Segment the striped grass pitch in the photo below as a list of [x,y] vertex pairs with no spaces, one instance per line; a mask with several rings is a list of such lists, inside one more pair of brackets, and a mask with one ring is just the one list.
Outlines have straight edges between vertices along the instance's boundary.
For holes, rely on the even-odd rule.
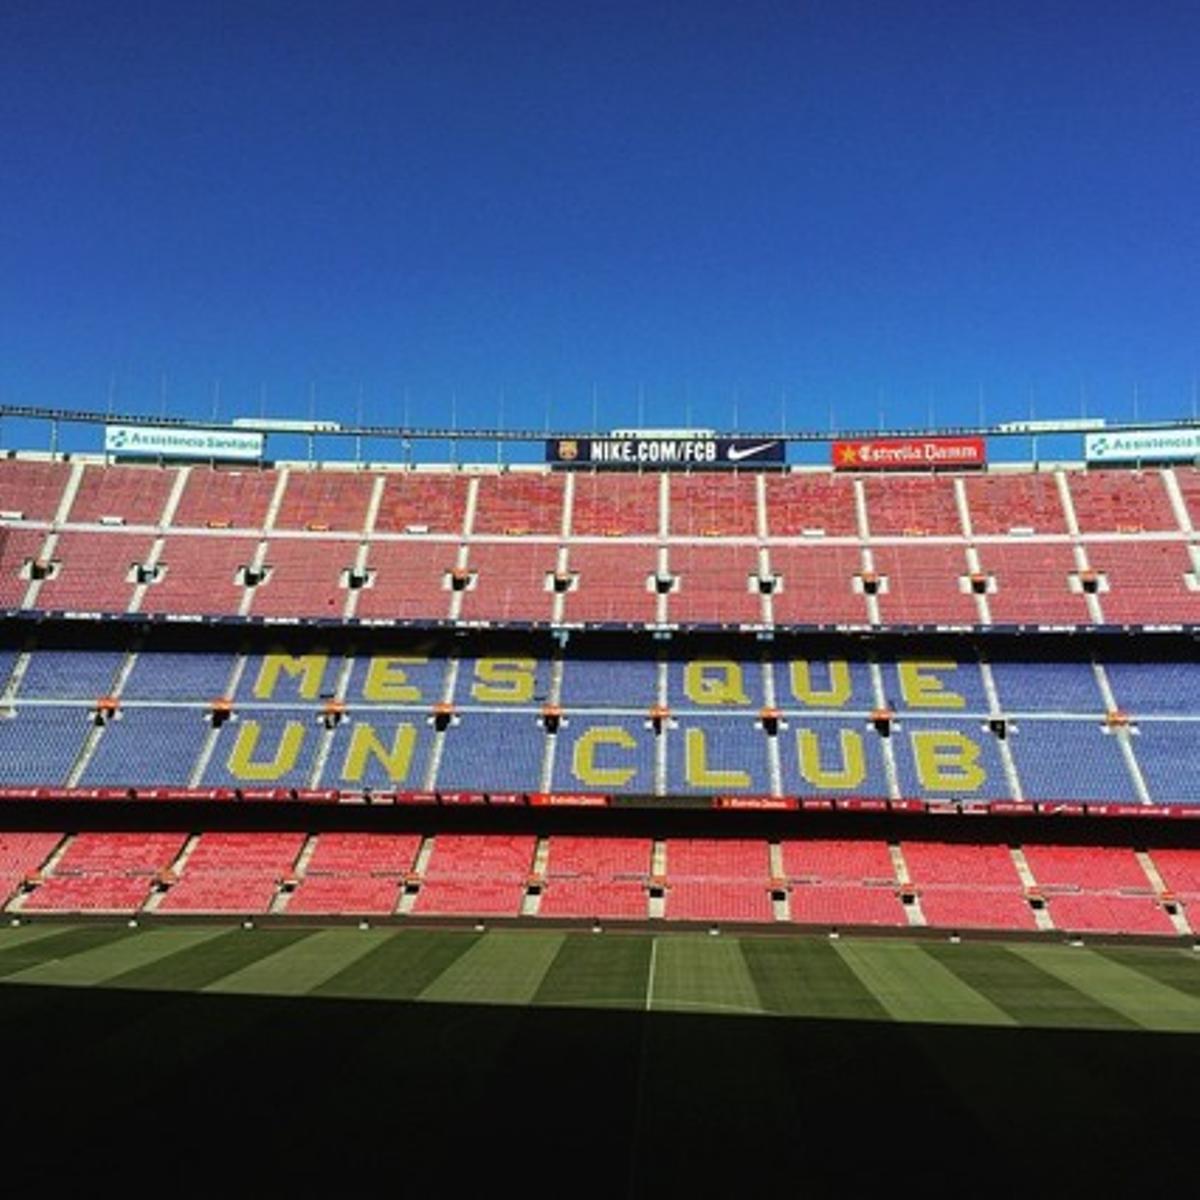
[[408,1192],[528,1190],[532,1179],[575,1195],[655,1197],[765,1195],[786,1186],[810,1195],[855,1195],[879,1189],[1011,1195],[1016,1161],[1032,1194],[1174,1194],[1200,1054],[1200,960],[1183,948],[697,934],[404,928],[77,924],[36,923],[0,929],[0,1061],[13,1133],[6,1142],[6,1181],[94,1187],[97,1180],[169,1179],[192,1195],[249,1189],[334,1196],[400,1180]]
[[1191,951],[1176,947],[1078,947],[1041,943],[951,943],[868,938],[839,940],[670,933],[664,934],[330,928],[249,929],[186,925],[133,929],[118,925],[45,925],[0,929],[0,983],[49,985],[477,1004],[550,1005],[704,1013],[1026,1027],[1200,1031],[1200,962]]

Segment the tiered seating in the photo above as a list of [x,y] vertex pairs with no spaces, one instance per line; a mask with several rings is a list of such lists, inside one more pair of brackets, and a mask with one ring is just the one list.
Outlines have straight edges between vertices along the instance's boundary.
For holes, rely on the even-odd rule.
[[1050,917],[1057,928],[1070,931],[1086,931],[1171,934],[1175,932],[1173,924],[1154,896],[1149,879],[1131,849],[1120,847],[1084,847],[1025,845],[1024,854],[1035,881],[1045,895]]
[[90,730],[87,714],[81,707],[35,706],[25,704],[17,707],[11,717],[0,716],[0,760],[5,785],[59,785],[64,784]]
[[1029,844],[1024,847],[1024,855],[1037,884],[1044,888],[1066,888],[1090,891],[1108,891],[1123,890],[1149,894],[1152,889],[1148,878],[1132,851],[1124,847],[1079,847]]
[[1079,529],[1083,533],[1101,532],[1178,531],[1179,527],[1160,472],[1124,470],[1074,471],[1066,473]]
[[349,592],[341,583],[344,572],[354,564],[357,544],[353,542],[309,538],[284,539],[274,538],[268,543],[265,564],[269,569],[268,581],[254,589],[250,613],[261,616],[298,616],[341,619]]
[[1181,493],[1194,528],[1200,529],[1200,469],[1188,466],[1180,466],[1173,469]]
[[755,536],[757,529],[757,491],[755,475],[735,472],[731,474],[700,474],[674,475],[670,477],[670,534],[677,536],[696,537],[719,536]]
[[908,923],[898,895],[894,868],[886,842],[825,839],[787,840],[780,843],[784,873],[792,885],[789,896],[791,919],[795,923],[829,925],[880,924],[902,926]]
[[160,559],[161,577],[147,589],[141,607],[142,612],[208,615],[237,614],[245,590],[237,577],[238,569],[252,564],[257,544],[254,539],[217,536],[176,536],[167,536]]
[[1193,712],[1200,692],[1200,662],[1107,661],[1104,667],[1118,707],[1134,715],[1159,713],[1186,714]]
[[61,839],[62,834],[37,832],[33,833],[0,833],[0,905],[4,905],[18,889],[26,877],[36,872],[48,858]]
[[829,547],[814,546],[773,546],[770,551],[771,573],[780,580],[773,598],[775,622],[779,624],[866,624],[868,617],[865,596],[854,588],[854,578],[862,573],[862,559],[858,548],[845,546]]
[[289,875],[306,838],[300,833],[206,833],[201,836],[187,861],[178,880],[165,895],[157,912],[203,912],[251,913],[268,911],[280,881]]
[[1047,907],[1052,920],[1058,929],[1071,932],[1146,933],[1171,935],[1177,932],[1169,917],[1153,896],[1136,896],[1106,893],[1057,893],[1047,898]]
[[557,547],[546,543],[524,544],[516,543],[498,544],[474,543],[469,550],[468,569],[475,574],[474,586],[463,593],[461,618],[465,620],[521,621],[547,622],[552,618],[554,594],[548,583],[556,569]]
[[362,589],[356,614],[361,618],[386,618],[419,620],[444,619],[448,616],[451,593],[447,582],[456,557],[456,547],[445,543],[414,541],[372,543],[367,566],[375,572],[373,587]]
[[1033,719],[1020,720],[1008,741],[1027,799],[1039,801],[1108,801],[1137,804],[1138,797],[1116,738],[1106,732],[1098,722],[1043,720]]
[[462,714],[460,723],[447,730],[438,778],[439,786],[449,790],[506,792],[512,790],[535,791],[539,789],[542,762],[547,736],[540,721],[531,712],[515,713],[493,708],[489,711],[470,711]]
[[993,622],[997,624],[1085,624],[1091,620],[1084,594],[1070,591],[1069,577],[1077,569],[1071,546],[1059,543],[1013,543],[985,544],[979,547],[980,560],[985,572],[995,576],[996,590],[988,599]]
[[941,476],[899,475],[885,478],[868,477],[864,480],[869,528],[872,536],[905,535],[961,535],[963,531],[956,500],[953,479]]
[[147,779],[165,786],[185,786],[190,782],[191,772],[210,727],[203,707],[150,709],[126,706],[101,734],[79,782],[84,787],[127,787],[146,786]]
[[770,871],[767,842],[759,840],[681,839],[671,838],[667,845],[667,882],[665,914],[668,919],[697,920],[770,921],[773,915],[769,886]]
[[386,914],[396,911],[399,890],[412,866],[420,844],[420,835],[410,834],[324,833],[319,836],[303,877],[288,903],[286,912],[309,914]]
[[561,532],[564,484],[563,476],[545,473],[513,472],[479,476],[473,534],[544,534],[557,535]]
[[517,916],[519,912],[526,885],[532,869],[535,840],[532,836],[494,836],[438,834],[413,911],[423,915],[456,914]]
[[760,623],[762,619],[762,596],[757,586],[758,568],[758,552],[753,546],[673,545],[669,552],[670,572],[679,577],[679,589],[668,596],[668,620],[672,622],[702,623]]
[[577,536],[635,534],[652,535],[659,531],[659,500],[660,476],[652,474],[625,474],[618,477],[594,473],[578,475],[576,479],[572,519],[572,535]]
[[875,572],[887,579],[887,590],[878,597],[883,624],[977,624],[979,620],[978,606],[972,593],[963,591],[961,581],[969,572],[962,546],[932,545],[880,546],[874,549]]
[[338,471],[322,471],[291,469],[288,475],[288,480],[274,525],[278,529],[326,528],[339,531],[361,531],[365,524],[374,481],[374,476],[358,472]]
[[971,475],[964,478],[973,533],[977,535],[991,535],[1006,534],[1015,529],[1030,530],[1040,535],[1067,533],[1067,525],[1055,477],[1049,473],[1000,473],[984,475]]
[[1200,897],[1200,850],[1173,848],[1151,849],[1150,856],[1168,890],[1184,897]]
[[26,911],[80,911],[135,912],[146,902],[156,875],[171,865],[185,842],[183,835],[171,833],[92,833],[75,835],[52,870],[26,901],[24,907]]
[[420,532],[460,534],[463,530],[469,481],[465,475],[414,471],[388,474],[374,528],[379,532]]
[[67,518],[70,523],[97,522],[104,518],[120,518],[126,525],[157,525],[162,517],[168,496],[177,476],[177,470],[152,466],[111,466],[89,465],[85,468]]
[[1007,846],[905,841],[901,846],[910,877],[919,890],[921,907],[927,923],[935,927],[1033,929],[1037,926]]
[[134,569],[148,560],[154,539],[151,535],[122,532],[89,533],[67,531],[60,535],[53,557],[62,563],[57,576],[44,581],[38,596],[38,607],[44,610],[54,610],[119,613],[127,611],[137,585],[133,573]]
[[39,559],[47,535],[41,530],[7,527],[0,521],[0,606],[11,608],[21,608],[29,585],[29,579],[22,576],[26,563]]
[[578,575],[578,587],[566,594],[564,619],[569,622],[653,623],[656,619],[656,596],[647,582],[657,571],[657,554],[653,546],[624,544],[602,545],[573,544],[569,553],[570,572]]
[[275,471],[247,468],[214,468],[195,466],[190,469],[172,524],[175,528],[217,526],[238,529],[259,529],[264,525],[277,480]]
[[771,536],[794,536],[808,530],[819,530],[829,536],[852,536],[858,532],[853,484],[849,478],[825,473],[768,474],[765,478],[767,527]]
[[1117,623],[1132,622],[1149,623],[1200,622],[1200,591],[1192,591],[1187,586],[1186,578],[1193,570],[1185,544],[1178,542],[1131,541],[1122,543],[1093,543],[1088,546],[1088,560],[1093,568],[1105,574],[1109,588],[1099,598],[1106,621]]
[[647,916],[646,882],[650,872],[651,844],[647,839],[630,838],[582,837],[557,835],[551,839],[545,884],[538,915],[555,917],[643,919]]
[[67,463],[18,459],[0,459],[0,511],[20,514],[26,521],[49,521],[55,516],[72,468]]

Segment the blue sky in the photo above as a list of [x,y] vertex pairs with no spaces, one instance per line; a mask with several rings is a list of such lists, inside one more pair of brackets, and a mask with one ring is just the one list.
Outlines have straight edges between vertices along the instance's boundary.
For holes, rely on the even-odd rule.
[[1200,363],[1200,86],[1200,4],[1093,0],[824,0],[784,3],[360,2],[7,0],[0,8],[0,399],[171,413],[308,415],[423,424],[591,426],[594,401],[600,425],[691,424],[759,429],[912,424],[1067,414],[1161,417],[1190,414]]

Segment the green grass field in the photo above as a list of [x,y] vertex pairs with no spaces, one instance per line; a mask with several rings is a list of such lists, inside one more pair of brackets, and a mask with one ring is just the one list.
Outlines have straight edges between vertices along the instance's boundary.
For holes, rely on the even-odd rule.
[[[248,1151],[238,1177],[304,1192],[387,1174],[409,1186],[492,1183],[611,1195],[755,1195],[786,1182],[812,1194],[847,1194],[887,1178],[907,1186],[1012,1191],[1006,1159],[1040,1165],[1028,1184],[1092,1185],[1109,1195],[1173,1180],[1188,1141],[1193,1083],[1200,1073],[1200,956],[1186,949],[790,937],[495,930],[256,928],[38,923],[0,930],[0,1071],[9,1116],[23,1116],[30,1137],[6,1141],[9,1165],[40,1143],[76,1148],[53,1166],[84,1181],[130,1169],[228,1188],[234,1146]],[[46,1167],[39,1147],[28,1165]]]

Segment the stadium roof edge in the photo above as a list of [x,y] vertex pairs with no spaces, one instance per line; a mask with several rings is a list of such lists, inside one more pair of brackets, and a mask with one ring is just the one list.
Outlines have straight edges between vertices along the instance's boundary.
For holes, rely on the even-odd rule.
[[[973,436],[1028,439],[1063,434],[1081,434],[1078,418],[1064,418],[1060,421],[1038,421],[1034,430],[1025,422],[1005,422],[993,425],[980,423],[930,428],[903,427],[887,429],[802,430],[791,431],[769,430],[717,431],[717,437],[823,444],[839,440]],[[549,439],[612,438],[613,431],[506,429],[410,428],[401,426],[345,424],[335,430],[307,432],[292,436],[331,438],[378,438],[414,441],[485,442],[522,442],[539,443]],[[63,409],[48,406],[4,404],[0,404],[0,420],[6,418],[74,424],[122,424],[146,428],[187,429],[245,433],[245,428],[223,421],[199,418]],[[1200,429],[1200,418],[1182,417],[1169,420],[1147,421],[1110,421],[1103,426],[1106,432],[1188,429]]]

